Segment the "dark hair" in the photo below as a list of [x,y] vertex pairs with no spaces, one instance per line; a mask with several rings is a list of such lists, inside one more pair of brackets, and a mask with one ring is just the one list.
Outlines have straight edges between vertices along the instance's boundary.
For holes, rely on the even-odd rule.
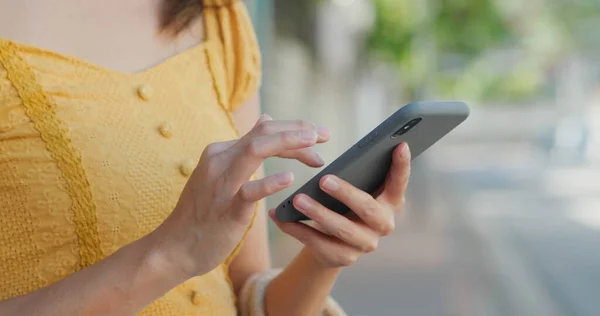
[[[190,26],[197,18],[201,17],[203,9],[207,6],[204,0],[163,0],[160,16],[160,25],[162,30],[172,35],[176,35]],[[225,4],[236,0],[222,0],[216,2],[220,4]]]

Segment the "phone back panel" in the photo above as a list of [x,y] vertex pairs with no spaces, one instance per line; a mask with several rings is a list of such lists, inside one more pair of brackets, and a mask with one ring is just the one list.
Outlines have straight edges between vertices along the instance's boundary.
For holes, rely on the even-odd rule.
[[[397,111],[305,184],[279,205],[276,209],[276,216],[278,220],[286,222],[308,220],[304,215],[296,210],[292,201],[297,194],[304,193],[311,197],[329,209],[341,214],[351,211],[343,204],[333,198],[320,189],[319,181],[324,175],[332,174],[342,178],[361,190],[372,194],[383,185],[391,165],[393,151],[399,144],[406,142],[411,149],[412,159],[416,158],[427,149],[465,120],[469,114],[469,109],[467,105],[461,102],[417,102],[406,105]],[[422,118],[420,122],[403,135],[394,137],[395,133],[412,120]]]

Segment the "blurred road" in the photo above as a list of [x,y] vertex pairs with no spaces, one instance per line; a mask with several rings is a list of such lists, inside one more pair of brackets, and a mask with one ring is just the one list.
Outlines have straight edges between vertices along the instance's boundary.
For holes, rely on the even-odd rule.
[[[596,186],[589,178],[600,174],[600,166],[572,167],[549,167],[543,163],[522,165],[513,163],[499,164],[472,164],[453,169],[448,166],[447,159],[452,159],[452,148],[439,146],[427,157],[415,163],[407,211],[399,217],[396,233],[384,240],[377,252],[362,259],[343,273],[333,293],[351,315],[376,316],[414,315],[419,316],[494,316],[498,315],[549,316],[557,315],[596,316],[600,310],[600,181]],[[275,243],[275,251],[280,254],[278,264],[287,261],[297,248],[290,247],[288,239],[284,238]],[[496,147],[490,155],[502,155],[502,147]]]
[[[514,311],[537,311],[536,315],[546,315],[551,312],[558,315],[574,315],[585,316],[598,315],[600,308],[600,226],[596,226],[600,217],[599,203],[600,191],[594,190],[596,183],[589,181],[590,175],[597,175],[600,166],[573,167],[551,167],[531,172],[528,179],[523,179],[522,170],[486,170],[469,175],[459,173],[446,175],[455,183],[459,183],[462,194],[470,191],[471,197],[465,206],[467,216],[482,240],[488,240],[490,247],[509,249],[504,254],[513,256],[519,265],[515,268],[527,274],[526,279],[518,279],[522,275],[512,276],[500,275],[500,282],[504,281],[506,292],[514,291],[511,296]],[[495,185],[482,189],[478,179],[496,179]],[[543,304],[548,310],[542,312],[535,304]],[[503,268],[509,266],[500,262]]]
[[[595,316],[600,314],[600,180],[600,163],[584,163],[573,150],[551,155],[553,136],[543,133],[553,120],[550,110],[478,110],[467,123],[414,162],[406,210],[398,217],[396,232],[381,242],[378,251],[365,257],[343,272],[332,293],[351,315],[368,316]],[[284,236],[276,235],[273,244],[276,266],[286,264],[299,249],[298,245]],[[507,130],[507,123],[519,120],[534,122],[527,126],[513,125]]]
[[[475,167],[437,172],[419,188],[414,188],[412,197],[427,185],[429,198],[435,201],[426,205],[427,213],[420,219],[421,205],[411,205],[407,217],[400,219],[399,231],[379,250],[387,254],[377,254],[345,272],[334,293],[354,315],[561,315],[586,316],[598,315],[600,308],[600,224],[600,209],[600,191],[597,184],[591,181],[600,170],[600,166],[570,167],[547,167],[542,163],[538,166],[505,166],[501,164],[480,168]],[[429,157],[445,157],[443,148],[437,148]],[[427,225],[419,227],[419,220]]]

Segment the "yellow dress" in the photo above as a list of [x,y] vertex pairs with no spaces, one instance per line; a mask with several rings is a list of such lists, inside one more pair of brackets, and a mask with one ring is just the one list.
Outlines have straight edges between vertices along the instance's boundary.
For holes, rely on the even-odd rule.
[[[76,58],[0,38],[0,301],[37,290],[101,260],[123,246],[149,233],[161,223],[172,210],[185,183],[207,144],[237,138],[237,133],[231,122],[231,111],[256,92],[260,79],[259,50],[246,9],[240,0],[220,7],[217,0],[208,3],[204,16],[207,37],[204,43],[143,72],[130,74],[109,70]],[[229,259],[212,272],[185,282],[145,309],[140,315],[180,316],[185,315],[236,315],[235,298],[227,273],[234,251]]]

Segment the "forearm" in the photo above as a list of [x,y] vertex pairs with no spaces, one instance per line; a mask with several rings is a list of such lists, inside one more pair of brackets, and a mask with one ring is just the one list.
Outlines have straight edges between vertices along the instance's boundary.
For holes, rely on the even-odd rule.
[[326,300],[340,271],[340,268],[325,268],[316,260],[308,248],[304,248],[291,264],[286,267],[269,285],[266,291],[265,306],[268,316],[273,316],[286,315],[293,316],[297,315],[308,316],[317,316],[322,314]]
[[148,236],[124,247],[102,261],[47,287],[23,296],[9,300],[0,303],[0,315],[15,315],[26,316],[41,315],[52,316],[75,315],[111,315],[124,316],[135,315],[146,306],[186,279],[183,273],[179,273],[170,265],[167,254],[160,251],[154,245],[152,237]]

